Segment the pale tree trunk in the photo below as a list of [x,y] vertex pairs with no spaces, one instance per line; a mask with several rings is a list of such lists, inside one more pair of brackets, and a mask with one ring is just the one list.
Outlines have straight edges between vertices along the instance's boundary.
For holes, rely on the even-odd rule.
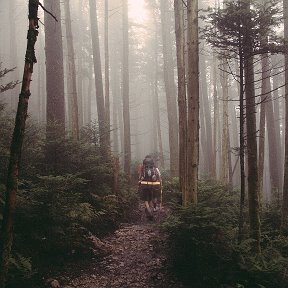
[[215,53],[213,53],[213,104],[214,108],[213,131],[213,146],[212,144],[213,150],[213,157],[211,162],[212,176],[212,177],[216,179],[217,177],[216,167],[217,163],[217,149],[218,143],[217,145],[218,132],[219,106],[218,102],[217,87],[217,61]]
[[157,135],[159,150],[160,165],[164,170],[165,166],[164,159],[163,145],[161,129],[160,114],[159,97],[158,88],[158,84],[159,80],[158,79],[159,68],[159,63],[158,56],[159,58],[158,47],[158,28],[157,21],[155,13],[155,11],[153,11],[153,17],[155,33],[154,60],[154,87],[153,92],[154,90],[154,98],[153,105],[155,105],[155,109],[157,112],[155,116],[156,123],[157,127]]
[[187,143],[187,173],[189,176],[187,182],[187,188],[188,190],[186,202],[184,202],[184,206],[190,203],[197,203],[198,185],[199,148],[199,59],[198,14],[198,0],[188,0],[187,4],[188,34],[187,44],[188,48],[188,65],[187,90],[188,112],[188,120]]
[[105,12],[104,10],[105,18],[105,25],[104,23],[105,29],[105,37],[104,41],[105,51],[105,102],[106,126],[107,131],[108,129],[107,136],[107,144],[109,148],[110,146],[110,141],[111,143],[110,134],[110,105],[109,84],[110,86],[109,77],[109,37],[108,30],[109,21],[108,23],[109,16],[108,12],[109,4],[109,0],[105,0]]
[[34,63],[36,63],[35,48],[35,44],[37,40],[38,32],[38,0],[29,0],[29,28],[27,38],[27,44],[22,84],[18,105],[15,123],[10,150],[10,157],[7,178],[4,212],[1,228],[0,241],[0,287],[4,288],[8,272],[9,265],[9,261],[13,239],[13,224],[16,205],[16,197],[18,189],[18,179],[21,156],[22,145],[24,136],[28,107],[28,102],[30,94],[30,85],[32,77]]
[[72,95],[72,136],[74,140],[79,140],[79,129],[78,106],[77,92],[76,81],[76,74],[75,61],[74,50],[73,39],[71,23],[70,2],[71,1],[68,0],[64,1],[65,14],[66,36],[67,43],[68,61],[68,72],[69,76],[70,76],[68,81],[71,80],[71,92],[72,94],[68,96],[70,98]]
[[176,43],[177,60],[178,82],[178,100],[179,122],[179,179],[180,191],[182,194],[182,202],[185,203],[187,202],[187,151],[187,112],[186,89],[185,64],[185,46],[184,23],[184,15],[183,4],[182,0],[174,0],[175,21]]
[[[247,148],[248,170],[248,197],[249,209],[250,231],[251,238],[255,239],[255,253],[260,253],[261,250],[260,245],[260,232],[259,199],[259,192],[257,150],[257,142],[256,138],[257,134],[256,125],[256,118],[255,97],[254,78],[253,47],[252,49],[253,40],[250,34],[246,33],[244,40],[245,53],[244,58],[245,83],[246,101],[246,116],[247,138]],[[250,7],[250,0],[248,0],[243,3],[243,8],[249,11]],[[246,27],[246,31],[250,31],[251,29],[250,23],[245,23]]]
[[199,95],[200,101],[199,99],[200,104],[199,107],[200,129],[200,142],[199,155],[200,153],[199,162],[199,171],[200,175],[204,175],[207,174],[209,164],[207,154],[207,148],[206,131],[204,115],[203,102],[203,97],[202,82],[199,78],[200,85],[199,83]]
[[285,118],[285,159],[284,174],[283,193],[282,216],[282,229],[285,234],[287,234],[288,230],[288,4],[286,0],[283,0],[284,14],[284,27],[285,49],[285,102],[285,107],[286,111]]
[[271,68],[269,62],[268,54],[264,54],[262,59],[263,79],[263,83],[264,101],[266,101],[265,108],[268,139],[269,149],[269,161],[271,184],[271,190],[272,201],[278,205],[280,200],[279,190],[279,175],[280,171],[278,171],[279,156],[279,152],[277,148],[278,148],[276,144],[277,139],[275,127],[275,119],[274,115],[272,98],[271,91],[271,85],[270,78]]
[[[9,17],[10,21],[9,25],[10,31],[9,30],[10,44],[10,63],[11,67],[16,67],[17,65],[17,54],[16,35],[16,29],[15,25],[16,21],[15,17],[16,13],[15,8],[15,0],[10,0],[9,3]],[[13,90],[12,89],[10,93],[9,91],[11,102],[11,107],[13,110],[16,109],[18,100],[15,96],[13,92]],[[15,70],[17,77],[18,73],[17,74],[18,69]],[[16,78],[19,79],[18,77]]]
[[164,80],[165,88],[167,103],[168,123],[169,129],[169,137],[170,159],[170,170],[171,176],[178,176],[178,158],[179,160],[178,151],[178,122],[177,117],[176,94],[176,90],[174,78],[174,73],[172,49],[173,44],[171,39],[170,32],[167,27],[169,27],[168,14],[168,4],[169,4],[167,0],[160,0],[161,19],[162,35],[163,48],[164,74]]
[[123,107],[124,132],[124,171],[127,177],[129,184],[130,182],[130,178],[131,156],[131,145],[130,122],[129,91],[129,48],[128,25],[128,4],[127,0],[123,0],[123,28],[122,26],[123,32],[123,42],[122,77],[122,81],[123,85],[122,89]]
[[92,40],[93,58],[94,67],[96,95],[97,111],[99,127],[100,141],[100,145],[101,149],[105,156],[107,153],[107,148],[105,138],[106,140],[105,133],[106,133],[105,126],[105,110],[104,103],[103,86],[101,66],[100,50],[99,39],[98,29],[97,10],[95,0],[89,0],[90,12],[91,36]]
[[211,113],[210,104],[209,100],[207,83],[205,58],[200,56],[200,67],[201,73],[200,71],[202,81],[202,85],[203,109],[205,121],[206,133],[206,142],[207,152],[206,150],[208,162],[209,163],[207,173],[210,178],[214,174],[213,169],[213,165],[210,164],[213,162],[214,155],[213,157],[213,147],[212,138],[213,138],[212,134]]
[[157,128],[157,135],[159,148],[160,164],[163,169],[164,169],[164,157],[163,146],[161,130],[160,115],[159,103],[158,86],[158,58],[157,47],[155,47],[155,53],[154,57],[155,61],[155,68],[154,87],[154,96],[153,101],[155,108],[156,114],[155,116]]
[[222,164],[221,179],[224,185],[228,186],[229,172],[228,158],[229,150],[229,138],[228,140],[229,135],[229,131],[228,100],[228,71],[227,73],[228,68],[227,59],[223,59],[222,65],[221,65],[223,70],[221,74],[222,93],[223,102],[222,100],[223,106],[222,123],[223,127],[222,140],[222,154],[221,152],[222,158]]
[[272,60],[273,72],[272,71],[273,77],[272,76],[273,82],[273,97],[274,101],[273,102],[274,106],[275,124],[276,142],[278,154],[278,157],[279,161],[277,167],[278,167],[279,181],[279,194],[281,194],[283,186],[283,160],[284,156],[282,152],[282,148],[280,127],[282,123],[282,119],[280,111],[280,106],[279,91],[278,86],[279,88],[279,78],[280,70],[279,68],[275,68],[274,65],[273,55],[271,56]]
[[265,79],[264,63],[265,65],[264,57],[262,60],[262,77],[261,98],[260,111],[259,136],[258,145],[259,149],[258,156],[258,167],[259,187],[259,191],[260,203],[262,202],[263,198],[263,182],[264,170],[265,150],[265,128],[265,120],[266,116],[265,109],[266,111],[265,91],[267,91],[268,90],[264,88],[266,84],[267,86],[267,81],[263,80]]
[[[91,116],[89,119],[88,112],[90,108],[91,110],[91,103],[89,103],[89,99],[86,99],[86,104],[88,101],[88,105],[85,106],[85,103],[83,95],[83,37],[84,39],[83,34],[84,29],[83,24],[84,23],[83,18],[83,0],[78,0],[78,17],[79,17],[77,30],[79,34],[77,38],[78,38],[78,42],[76,54],[77,60],[77,85],[78,107],[78,115],[79,125],[80,129],[84,124],[90,123],[91,119]],[[89,93],[87,96],[89,97]]]
[[61,137],[65,137],[65,109],[64,86],[63,50],[62,38],[61,19],[60,0],[54,0],[50,1],[46,0],[44,2],[45,8],[49,11],[53,11],[53,15],[58,19],[58,22],[46,13],[44,14],[45,30],[45,43],[46,65],[46,79],[47,101],[47,139],[53,141],[57,138]]
[[111,90],[113,99],[112,103],[113,103],[112,107],[113,115],[113,124],[112,128],[113,134],[113,142],[112,140],[113,146],[113,150],[114,154],[118,154],[120,150],[119,149],[119,138],[118,136],[120,132],[119,130],[120,130],[118,122],[118,111],[119,99],[121,95],[120,90],[119,76],[119,72],[117,62],[117,53],[115,49],[114,49],[112,54],[111,69]]

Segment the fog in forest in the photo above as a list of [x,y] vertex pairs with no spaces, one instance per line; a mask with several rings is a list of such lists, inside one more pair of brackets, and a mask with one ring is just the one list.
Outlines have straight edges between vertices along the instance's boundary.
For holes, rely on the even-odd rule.
[[[99,114],[97,110],[96,90],[102,90],[102,97],[110,112],[109,123],[111,149],[114,155],[120,156],[120,161],[124,166],[125,135],[123,114],[127,115],[126,106],[123,113],[123,95],[127,93],[129,104],[130,144],[132,165],[141,161],[145,155],[152,153],[158,160],[158,166],[170,170],[171,159],[175,153],[171,149],[172,141],[178,141],[177,72],[174,10],[172,1],[160,1],[128,0],[128,25],[127,44],[125,39],[123,15],[123,3],[119,0],[101,1],[89,0],[74,0],[60,3],[61,11],[57,11],[55,1],[44,1],[45,8],[57,18],[57,22],[52,16],[40,9],[39,34],[36,46],[37,63],[34,68],[31,86],[31,95],[29,105],[29,117],[44,126],[47,121],[47,104],[57,98],[56,94],[47,102],[47,93],[55,94],[53,87],[58,85],[57,76],[47,84],[47,73],[53,74],[54,65],[62,65],[59,49],[63,48],[63,83],[64,87],[65,129],[67,135],[73,135],[73,110],[76,104],[79,130],[92,123],[98,123]],[[200,53],[199,65],[200,89],[200,144],[199,177],[211,176],[211,153],[214,153],[216,164],[216,177],[233,183],[234,187],[240,185],[239,151],[239,86],[236,74],[238,73],[237,60],[230,60],[224,68],[216,53],[215,49],[204,40],[200,39],[199,49]],[[8,74],[2,82],[21,80],[26,46],[27,22],[27,0],[3,1],[1,9],[0,44],[0,60],[2,69],[16,67],[15,71]],[[279,153],[278,158],[284,160],[284,142],[283,55],[274,53],[271,57],[271,97],[274,110],[274,123]],[[273,157],[266,136],[264,172],[264,188],[267,201],[270,197],[271,183],[269,158]],[[17,108],[19,85],[15,88],[0,95],[13,112]],[[255,63],[255,80],[256,96],[261,94],[261,55]],[[214,1],[199,1],[200,16],[204,14],[203,9],[216,6]],[[95,89],[95,76],[101,83],[102,87]],[[283,31],[283,24],[275,29],[280,36]],[[60,32],[62,43],[52,37]],[[51,107],[52,112],[59,107],[58,100]],[[47,57],[55,61],[48,67]],[[171,133],[175,133],[174,140],[168,139]],[[50,32],[50,36],[45,35],[45,26]],[[276,169],[283,169],[283,160]],[[257,113],[257,127],[259,123],[260,113]],[[199,19],[199,26],[203,27],[203,20]],[[225,68],[228,72],[226,76],[222,75]],[[68,16],[66,4],[71,10]],[[96,36],[93,44],[92,33]],[[260,112],[260,104],[255,108]],[[108,6],[105,14],[105,2]],[[95,75],[95,66],[99,70]],[[129,84],[123,84],[126,78]],[[262,102],[258,96],[256,102]],[[99,60],[95,54],[100,53]],[[125,66],[125,56],[128,61]],[[171,106],[168,110],[167,103]],[[105,38],[107,45],[105,49]]]

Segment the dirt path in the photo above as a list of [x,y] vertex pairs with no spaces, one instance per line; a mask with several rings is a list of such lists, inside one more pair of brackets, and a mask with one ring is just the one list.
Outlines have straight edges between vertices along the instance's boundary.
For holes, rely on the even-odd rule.
[[83,273],[80,277],[70,280],[69,285],[64,286],[64,288],[76,287],[83,288],[130,288],[140,287],[143,288],[150,287],[161,288],[180,288],[182,286],[171,279],[166,268],[166,260],[164,256],[159,254],[155,249],[155,240],[160,239],[161,237],[157,224],[143,221],[143,223],[133,224],[124,224],[112,235],[105,239],[105,243],[111,247],[111,254],[103,258],[101,262],[96,264],[89,273]]

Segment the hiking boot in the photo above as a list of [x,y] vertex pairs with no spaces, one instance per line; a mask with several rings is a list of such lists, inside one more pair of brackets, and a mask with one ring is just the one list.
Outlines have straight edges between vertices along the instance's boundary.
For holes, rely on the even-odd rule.
[[151,220],[151,217],[153,220],[153,215],[151,209],[149,208],[145,208],[145,213],[148,219]]

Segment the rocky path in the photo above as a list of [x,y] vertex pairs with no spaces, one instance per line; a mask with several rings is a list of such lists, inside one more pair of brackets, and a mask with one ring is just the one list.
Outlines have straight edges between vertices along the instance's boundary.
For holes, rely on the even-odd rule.
[[157,223],[150,223],[146,221],[142,221],[142,223],[134,224],[124,224],[112,235],[105,239],[105,244],[110,246],[110,254],[104,258],[100,263],[96,263],[88,273],[83,272],[79,277],[70,280],[69,284],[63,287],[68,288],[76,287],[83,288],[134,288],[139,287],[144,288],[148,287],[163,288],[180,288],[182,286],[171,279],[166,268],[166,258],[158,253],[155,243],[162,237],[158,228]]

